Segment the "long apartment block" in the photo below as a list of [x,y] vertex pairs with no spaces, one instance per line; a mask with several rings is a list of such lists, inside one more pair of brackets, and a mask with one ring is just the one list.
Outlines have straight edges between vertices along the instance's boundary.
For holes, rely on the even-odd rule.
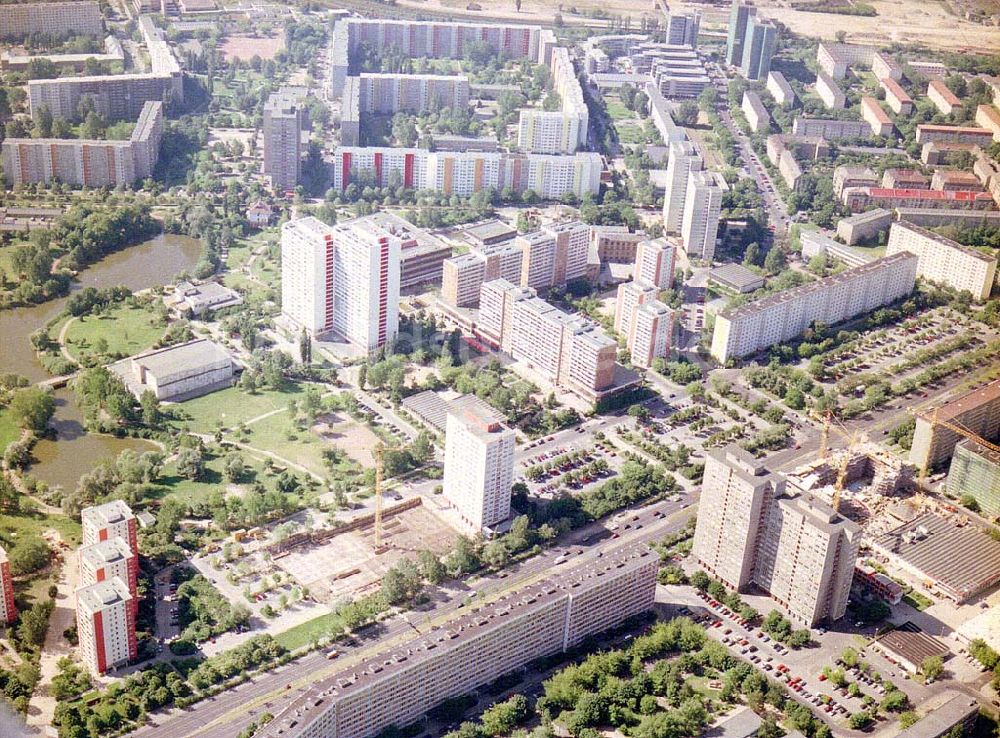
[[559,94],[562,107],[557,111],[521,110],[518,131],[518,147],[521,151],[548,154],[572,154],[579,148],[586,146],[589,128],[589,113],[576,72],[568,51],[564,46],[552,49],[550,66],[553,91]]
[[904,222],[896,222],[891,226],[886,251],[886,256],[905,251],[915,254],[919,258],[917,273],[922,278],[947,285],[957,290],[969,292],[975,301],[981,302],[989,298],[995,279],[997,264],[997,257],[964,245],[921,227]]
[[857,121],[830,119],[810,118],[798,116],[793,123],[793,134],[799,136],[822,137],[829,140],[852,138],[870,138],[870,125],[865,121]]
[[817,62],[823,71],[835,79],[844,79],[849,68],[870,69],[877,79],[888,78],[898,81],[903,77],[902,68],[887,52],[881,51],[872,46],[842,43],[833,43],[824,41],[819,44],[817,52]]
[[7,40],[21,39],[31,35],[82,35],[99,36],[103,35],[103,22],[99,2],[85,1],[25,3],[5,3],[0,18],[0,39]]
[[391,725],[404,726],[419,720],[430,708],[447,699],[458,696],[538,659],[565,651],[591,637],[653,607],[658,560],[647,547],[626,548],[506,594],[496,602],[476,608],[436,630],[350,666],[320,681],[276,716],[260,734],[261,738],[370,738]]
[[917,415],[912,445],[909,454],[909,462],[920,468],[931,468],[949,459],[963,436],[951,429],[934,421],[945,421],[963,428],[987,440],[1000,439],[1000,380],[996,380],[980,388],[972,390]]
[[725,449],[711,449],[707,452],[701,504],[691,552],[704,568],[738,591],[744,591],[752,584],[763,588],[797,620],[809,626],[821,621],[836,621],[845,613],[860,542],[860,527],[810,493],[792,494],[787,491],[785,480],[765,467],[763,461],[733,444]]
[[139,117],[146,102],[157,101],[168,103],[172,101],[183,102],[183,77],[181,68],[161,33],[149,16],[141,16],[139,26],[150,61],[151,72],[147,73],[106,76],[71,77],[28,81],[28,99],[32,117],[36,119],[43,105],[54,117],[72,120],[78,117],[79,104],[85,96],[93,101],[95,111],[110,121],[133,120]]
[[816,281],[775,294],[739,307],[722,311],[716,317],[710,354],[721,363],[758,352],[801,335],[809,326],[818,321],[832,325],[893,302],[911,293],[915,285],[918,257],[910,252],[900,252]]
[[547,381],[575,392],[585,399],[595,400],[601,391],[610,388],[614,382],[617,343],[606,334],[599,325],[581,316],[566,313],[537,297],[535,289],[517,286],[505,280],[500,279],[484,283],[481,290],[479,321],[477,327],[481,335],[517,360],[522,361]]
[[406,188],[429,189],[451,195],[468,196],[488,188],[499,190],[509,187],[520,193],[530,189],[544,199],[557,199],[570,193],[578,197],[598,193],[603,164],[599,153],[581,152],[571,155],[554,155],[492,152],[433,152],[416,148],[370,147],[354,147],[340,146],[334,153],[333,188],[343,191],[364,172],[380,187],[394,182]]
[[130,138],[126,141],[102,140],[7,138],[1,146],[4,174],[9,184],[46,183],[58,182],[89,187],[128,185],[152,176],[158,159],[163,129],[163,103],[158,101],[144,104]]

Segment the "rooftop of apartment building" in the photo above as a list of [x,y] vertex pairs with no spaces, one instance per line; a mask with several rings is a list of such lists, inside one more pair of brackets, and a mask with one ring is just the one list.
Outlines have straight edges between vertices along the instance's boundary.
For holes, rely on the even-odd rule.
[[409,411],[425,422],[441,432],[445,432],[447,416],[450,412],[461,411],[472,405],[477,406],[481,414],[490,415],[498,422],[502,422],[504,418],[503,414],[495,410],[487,403],[474,395],[466,394],[450,400],[445,398],[441,393],[431,390],[427,390],[410,396],[402,401],[403,406]]
[[463,230],[462,233],[465,237],[481,244],[489,244],[512,239],[517,235],[517,231],[509,225],[499,220],[491,220],[471,226]]
[[626,547],[592,562],[545,579],[535,584],[508,593],[493,603],[474,608],[439,629],[413,639],[399,647],[374,655],[317,682],[272,722],[279,727],[284,719],[294,719],[302,728],[324,714],[323,704],[328,700],[341,698],[357,692],[408,668],[487,633],[513,617],[535,611],[568,595],[572,596],[579,587],[596,583],[603,578],[620,572],[625,567],[636,568],[646,565],[654,555],[647,546]]
[[324,237],[332,232],[332,227],[312,215],[306,217],[297,219],[286,222],[282,227],[282,231],[302,231],[312,236]]
[[901,199],[952,200],[960,202],[965,202],[979,200],[993,200],[988,193],[977,191],[968,191],[964,190],[956,191],[921,190],[877,187],[867,187],[868,195],[874,198]]
[[131,558],[133,554],[128,543],[120,537],[115,537],[87,546],[81,547],[78,552],[79,558],[93,566],[98,567]]
[[83,522],[89,522],[100,525],[104,525],[118,523],[134,517],[131,508],[122,500],[113,500],[103,504],[82,509],[81,514],[81,518]]
[[893,224],[892,229],[898,229],[912,232],[918,235],[931,240],[943,246],[959,251],[968,256],[988,264],[997,262],[996,256],[991,255],[943,236],[930,230],[901,220]]
[[1000,467],[1000,453],[972,439],[964,439],[957,444],[956,448],[961,448],[980,457],[987,462]]
[[960,417],[985,405],[1000,401],[1000,379],[993,381],[986,385],[977,389],[971,390],[939,406],[934,410],[928,410],[921,414],[929,417],[936,412],[935,417],[940,420],[951,420]]
[[388,234],[401,239],[401,258],[405,259],[422,254],[434,252],[450,247],[441,239],[414,225],[396,214],[386,211],[381,211],[376,213],[349,221],[344,221],[343,225],[348,226],[363,220],[367,224],[383,230]]
[[917,127],[918,133],[921,131],[961,134],[992,135],[991,131],[975,126],[963,126],[935,124],[919,124]]
[[738,307],[720,311],[719,316],[733,319],[749,315],[798,298],[809,293],[829,288],[833,285],[848,282],[868,272],[880,270],[888,266],[917,257],[905,251],[878,259],[871,262],[819,280],[786,290],[777,293]]
[[89,614],[96,613],[116,604],[129,602],[131,598],[127,585],[118,577],[114,577],[76,590],[77,608]]
[[912,98],[898,82],[890,77],[885,77],[879,80],[879,81],[888,93],[889,92],[898,99],[903,102],[912,102]]
[[496,434],[509,430],[502,422],[503,418],[491,407],[481,402],[465,401],[449,404],[447,411],[448,417],[454,417],[471,433],[484,440],[490,440],[496,437]]
[[939,738],[957,724],[971,715],[977,714],[980,708],[977,700],[969,695],[958,692],[950,691],[951,697],[937,707],[923,715],[919,721],[899,733],[897,738]]
[[892,120],[882,107],[877,99],[869,96],[864,96],[861,101],[862,105],[869,110],[878,119],[879,123],[883,125],[892,124]]

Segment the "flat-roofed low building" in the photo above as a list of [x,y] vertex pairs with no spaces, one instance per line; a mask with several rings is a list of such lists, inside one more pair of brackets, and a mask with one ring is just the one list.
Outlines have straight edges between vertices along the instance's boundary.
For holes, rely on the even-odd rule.
[[898,115],[908,115],[913,112],[913,101],[911,97],[901,85],[895,80],[889,77],[878,79],[885,93],[885,99],[890,108]]
[[412,292],[422,287],[441,284],[444,261],[451,256],[452,250],[451,246],[443,240],[397,215],[386,210],[371,215],[369,219],[390,234],[400,239],[400,281],[399,288],[401,292]]
[[927,97],[943,115],[949,115],[957,108],[961,106],[961,101],[942,80],[935,79],[929,82],[927,90]]
[[199,316],[210,310],[219,310],[240,305],[244,302],[241,294],[217,282],[212,281],[195,284],[191,282],[183,281],[176,285],[172,294],[165,298],[166,303],[177,311],[184,312],[190,311],[192,315]]
[[949,495],[961,498],[969,496],[975,499],[981,511],[985,516],[994,517],[1000,516],[1000,454],[972,439],[965,439],[956,445],[949,470],[946,484]]
[[1000,583],[1000,544],[975,524],[960,526],[934,513],[926,512],[888,532],[874,538],[871,543],[873,551],[890,559],[897,566],[938,594],[960,604]]
[[919,258],[917,275],[930,281],[944,284],[956,290],[969,292],[974,301],[981,302],[989,298],[995,279],[998,257],[959,243],[924,228],[901,221],[891,225],[886,251],[886,255],[904,252],[915,254]]
[[986,104],[982,104],[977,107],[975,122],[991,133],[994,141],[1000,141],[1000,111],[994,105]]
[[838,260],[850,267],[859,267],[874,260],[870,256],[843,244],[818,231],[803,230],[800,234],[800,241],[802,245],[802,257],[804,261],[819,255],[824,255]]
[[234,374],[234,363],[228,352],[218,344],[207,339],[196,339],[184,343],[152,350],[115,363],[109,368],[124,381],[126,386],[137,398],[146,391],[151,391],[159,401],[182,401],[231,386]]
[[984,192],[954,191],[940,191],[925,189],[895,189],[880,187],[851,187],[844,190],[841,197],[843,203],[853,212],[861,212],[874,207],[890,209],[901,208],[934,209],[944,209],[948,210],[962,208],[973,210],[994,210],[996,205],[991,195]]
[[517,234],[517,230],[501,220],[490,220],[464,228],[461,235],[472,244],[477,246],[492,245],[514,239]]
[[837,225],[837,236],[849,246],[873,240],[881,233],[889,230],[894,217],[892,211],[878,208],[841,219]]
[[782,73],[771,70],[768,75],[766,88],[778,104],[784,106],[793,106],[797,100],[794,92]]
[[949,653],[949,649],[939,640],[922,631],[917,625],[908,621],[878,637],[872,644],[876,650],[884,654],[912,675],[919,671],[924,660],[935,657],[945,658]]
[[709,281],[726,289],[742,294],[751,293],[763,287],[766,281],[764,277],[742,265],[733,263],[722,265],[713,269],[709,273]]
[[653,607],[659,558],[645,546],[617,550],[513,591],[492,603],[471,609],[443,624],[439,630],[418,636],[317,681],[261,730],[259,738],[371,738],[390,726],[413,724],[435,705],[506,675],[537,659],[562,652]]
[[942,695],[943,701],[927,712],[914,724],[897,734],[897,738],[941,738],[960,725],[963,735],[969,735],[980,714],[981,706],[976,698],[964,693],[950,690]]
[[903,220],[913,224],[925,227],[934,227],[946,225],[954,225],[963,229],[973,228],[982,226],[991,227],[1000,227],[1000,212],[993,210],[978,210],[939,208],[901,207],[895,207],[895,220]]
[[630,232],[625,225],[596,225],[590,227],[590,253],[595,256],[600,263],[634,263],[639,243],[648,238],[644,232]]
[[893,128],[893,124],[892,120],[885,112],[876,98],[869,96],[864,96],[861,100],[861,110],[862,116],[866,123],[870,126],[872,134],[876,136],[888,137],[892,134]]

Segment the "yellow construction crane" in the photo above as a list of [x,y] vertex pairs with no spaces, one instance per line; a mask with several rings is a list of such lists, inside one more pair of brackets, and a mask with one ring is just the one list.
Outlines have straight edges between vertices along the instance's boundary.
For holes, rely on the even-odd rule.
[[[1000,454],[1000,445],[988,441],[971,430],[951,421],[940,419],[938,415],[940,408],[935,407],[929,418],[925,415],[921,415],[911,407],[910,412],[916,417],[921,417],[931,423],[931,430],[933,434],[934,427],[939,425],[996,453]],[[929,452],[922,463],[918,479],[922,484],[929,470]]]
[[831,429],[847,441],[848,445],[843,458],[838,468],[831,505],[835,511],[839,512],[841,494],[845,485],[847,472],[851,457],[851,453],[862,438],[862,434],[858,431],[849,432],[846,428],[838,427],[833,424],[833,414],[831,409],[827,409],[822,415],[815,412],[811,414],[813,418],[821,422],[821,430],[819,454],[820,461],[826,461],[829,455],[829,434]]
[[384,458],[385,445],[380,439],[376,445],[374,453],[376,463],[375,486],[374,542],[374,547],[377,553],[382,549],[382,532],[383,498]]
[[820,460],[825,461],[828,454],[828,448],[829,432],[832,419],[832,410],[828,409],[822,415],[812,411],[811,416],[815,419],[821,422],[821,430],[819,454]]

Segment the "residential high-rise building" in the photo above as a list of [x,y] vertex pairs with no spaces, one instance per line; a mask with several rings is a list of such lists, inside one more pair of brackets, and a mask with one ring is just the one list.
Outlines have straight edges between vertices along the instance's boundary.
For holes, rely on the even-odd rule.
[[263,174],[270,178],[272,187],[282,192],[293,190],[298,183],[301,173],[302,148],[301,143],[304,112],[296,98],[289,94],[273,93],[264,105],[262,129]]
[[667,180],[663,211],[664,225],[666,233],[680,234],[683,221],[689,174],[702,169],[703,161],[693,143],[689,141],[676,141],[669,145],[668,159],[666,176]]
[[686,14],[668,13],[666,20],[667,27],[664,41],[667,45],[697,47],[701,16],[698,11]]
[[498,602],[486,605],[444,624],[440,630],[424,634],[316,682],[309,690],[283,710],[259,733],[260,738],[373,738],[389,726],[414,724],[435,705],[512,672],[537,659],[567,650],[591,635],[595,635],[653,607],[659,559],[647,547],[620,549],[513,591]]
[[131,604],[134,611],[138,610],[137,584],[138,570],[138,556],[123,538],[117,537],[82,547],[78,551],[80,569],[80,586],[84,587],[117,577],[127,584],[132,599]]
[[675,246],[664,238],[640,241],[636,248],[636,254],[633,272],[633,280],[642,281],[651,285],[658,290],[664,290],[670,288],[674,277],[675,251]]
[[136,525],[136,519],[128,505],[123,500],[113,500],[101,505],[85,508],[81,511],[82,531],[82,546],[86,547],[100,542],[118,537],[124,539],[134,553],[138,553]]
[[520,287],[501,279],[483,283],[478,328],[485,339],[494,343],[514,358],[523,361],[547,381],[574,391],[586,399],[596,401],[602,391],[613,386],[617,345],[596,323],[577,315],[568,314],[538,298],[533,289]]
[[757,352],[801,335],[814,321],[832,325],[893,302],[911,293],[915,284],[918,258],[907,252],[901,252],[798,287],[788,289],[738,307],[721,311],[716,317],[710,354],[721,363]]
[[486,529],[492,530],[510,517],[510,506],[515,444],[515,432],[502,424],[502,416],[488,408],[476,403],[467,403],[461,408],[448,412],[446,427],[443,495],[457,510],[464,523],[474,535]]
[[614,328],[617,333],[625,335],[627,340],[633,331],[635,312],[640,305],[657,300],[658,290],[647,281],[639,280],[629,282],[620,284],[617,290],[616,305],[614,319]]
[[909,454],[909,461],[919,469],[930,469],[948,460],[963,437],[951,429],[933,420],[945,421],[963,428],[987,440],[1000,439],[1000,380],[995,380],[984,386],[971,390],[934,408],[917,413],[912,445]]
[[0,625],[8,624],[13,622],[17,616],[17,610],[15,602],[13,583],[8,557],[5,550],[0,546]]
[[3,168],[6,179],[10,184],[49,183],[56,181],[65,184],[89,187],[112,187],[131,184],[152,176],[158,159],[163,127],[163,103],[159,101],[145,102],[129,140],[103,140],[6,138],[2,145]]
[[628,339],[627,347],[630,352],[631,363],[636,367],[649,368],[655,358],[668,358],[671,349],[674,317],[674,312],[667,305],[657,300],[641,304],[635,311],[633,318],[633,327]]
[[901,252],[910,252],[918,257],[917,275],[930,281],[942,283],[959,291],[967,291],[972,295],[972,299],[978,302],[988,300],[994,284],[997,267],[997,257],[959,243],[924,228],[900,220],[891,225],[886,251],[886,256]]
[[777,44],[777,28],[772,22],[762,20],[755,16],[751,16],[747,21],[746,32],[743,47],[743,55],[740,67],[741,75],[750,80],[758,80],[765,79],[770,70],[771,60],[775,52]]
[[312,216],[287,222],[282,228],[282,313],[298,330],[303,328],[311,335],[336,334],[366,351],[372,351],[393,340],[398,331],[400,267],[400,237],[374,217],[362,217],[330,227]]
[[93,674],[102,675],[109,670],[122,666],[135,659],[137,654],[137,645],[135,627],[135,611],[128,585],[120,578],[115,577],[78,589],[76,593],[76,620],[79,642],[78,650],[82,661]]
[[6,41],[22,39],[29,35],[46,36],[61,36],[78,35],[101,36],[103,32],[103,21],[99,3],[89,1],[21,3],[6,3],[0,16],[0,38]]
[[559,95],[562,107],[558,111],[524,110],[520,113],[518,131],[518,147],[521,151],[545,154],[571,154],[587,144],[589,128],[589,110],[584,100],[582,91],[568,48],[558,47],[552,50],[551,65],[552,90]]
[[756,15],[756,8],[740,0],[733,0],[731,7],[727,38],[726,59],[727,64],[731,66],[738,66],[742,64],[744,51],[744,44],[749,19]]
[[763,462],[734,444],[725,449],[712,449],[707,452],[702,496],[692,552],[702,566],[729,586],[741,591],[753,584],[765,590],[797,620],[809,626],[821,621],[835,621],[845,614],[860,541],[860,528],[811,493],[789,494],[783,479],[767,470]]
[[586,277],[589,246],[589,226],[578,221],[546,225],[539,230],[515,238],[514,246],[522,252],[521,285],[541,290]]
[[976,500],[983,515],[992,518],[1000,515],[1000,454],[971,439],[964,439],[955,446],[948,474],[946,485],[949,495],[959,498],[970,496]]
[[729,188],[723,176],[717,172],[693,171],[689,173],[681,229],[682,240],[685,251],[690,257],[697,258],[709,263],[713,262],[717,237],[723,192]]

